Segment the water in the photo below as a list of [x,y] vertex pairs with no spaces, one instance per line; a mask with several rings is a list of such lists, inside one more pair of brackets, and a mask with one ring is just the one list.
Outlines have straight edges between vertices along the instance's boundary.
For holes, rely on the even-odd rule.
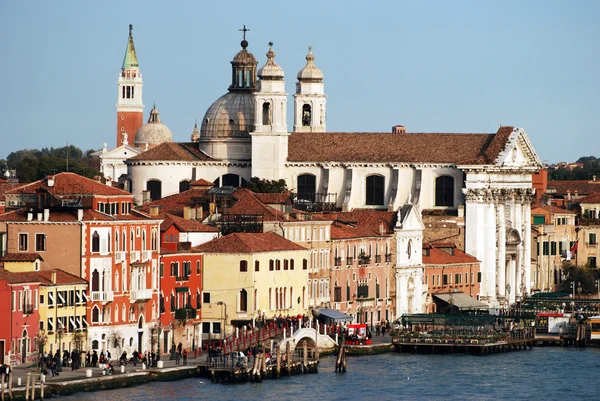
[[530,350],[483,356],[461,355],[416,355],[391,353],[373,356],[349,357],[347,374],[334,374],[334,357],[322,358],[318,374],[287,377],[277,380],[267,380],[260,384],[240,384],[234,385],[212,384],[209,379],[193,379],[164,383],[150,383],[143,386],[60,397],[64,401],[86,400],[95,401],[118,400],[137,401],[154,399],[175,401],[184,400],[250,400],[273,401],[296,400],[400,400],[581,400],[600,400],[598,381],[600,377],[600,349],[586,349],[547,347]]

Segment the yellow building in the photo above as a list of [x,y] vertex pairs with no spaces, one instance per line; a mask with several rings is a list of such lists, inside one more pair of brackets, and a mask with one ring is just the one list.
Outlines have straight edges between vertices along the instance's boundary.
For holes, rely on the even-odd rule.
[[65,350],[70,351],[74,349],[83,350],[86,345],[87,334],[86,309],[86,292],[89,284],[85,280],[58,269],[37,273],[45,278],[45,282],[40,287],[39,309],[40,321],[40,330],[44,330],[47,337],[46,351],[54,353],[58,350],[62,352]]
[[202,327],[203,341],[222,338],[224,332],[227,337],[235,328],[254,323],[258,320],[271,319],[275,316],[300,315],[307,313],[308,307],[307,281],[309,276],[308,264],[309,254],[307,249],[271,232],[266,233],[234,233],[203,244],[193,249],[205,253],[204,260],[202,306]]

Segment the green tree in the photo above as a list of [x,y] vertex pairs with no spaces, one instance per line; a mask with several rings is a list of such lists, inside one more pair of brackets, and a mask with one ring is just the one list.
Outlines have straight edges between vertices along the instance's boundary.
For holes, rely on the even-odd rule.
[[284,179],[276,180],[261,179],[257,177],[252,177],[250,182],[247,188],[254,192],[261,193],[283,193],[288,191],[286,183]]
[[39,161],[37,157],[31,156],[25,156],[17,165],[17,175],[19,182],[24,183],[28,183],[36,180],[39,166]]
[[576,290],[579,286],[579,282],[581,284],[582,294],[591,294],[596,292],[596,280],[600,278],[600,272],[598,269],[587,266],[578,266],[571,264],[563,266],[563,272],[564,278],[559,287],[561,291],[572,293],[572,283],[575,282]]

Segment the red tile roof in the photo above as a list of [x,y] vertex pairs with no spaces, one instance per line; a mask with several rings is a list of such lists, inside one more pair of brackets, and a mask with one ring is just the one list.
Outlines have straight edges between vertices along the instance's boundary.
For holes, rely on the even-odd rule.
[[370,237],[379,237],[380,235],[376,232],[367,228],[361,227],[354,227],[348,224],[337,221],[331,225],[331,239],[334,240],[348,239]]
[[272,232],[266,233],[235,233],[224,236],[192,248],[193,251],[209,253],[253,253],[283,251],[304,250],[307,249],[278,235]]
[[[194,205],[198,199],[208,199],[207,194],[207,189],[192,188],[186,191],[162,198],[162,199],[143,204],[143,205],[137,209],[145,213],[150,213],[150,206],[156,205],[160,207],[160,213],[168,213],[182,217],[183,217],[183,213],[184,207]],[[204,210],[205,215],[209,210]]]
[[1,183],[0,184],[0,202],[5,200],[5,193],[12,190],[24,185],[25,184],[17,183],[9,183],[5,181]]
[[33,272],[11,272],[4,269],[0,269],[0,280],[6,280],[9,284],[30,283],[39,283],[43,285],[53,285],[52,280],[52,273],[56,272],[56,285],[77,284],[87,284],[86,280],[58,269]]
[[35,194],[38,189],[45,189],[50,193],[57,196],[64,195],[97,195],[112,196],[116,195],[127,196],[132,196],[130,193],[76,174],[74,173],[65,172],[54,175],[54,182],[53,186],[48,186],[48,182],[47,178],[39,180],[29,184],[24,185],[6,192],[8,194]]
[[438,244],[434,245],[429,245],[429,255],[422,255],[422,261],[424,265],[445,265],[454,264],[477,263],[481,263],[475,257],[464,252],[452,245],[453,255],[439,248],[448,248],[447,244]]
[[382,225],[384,229],[383,234],[393,234],[397,218],[397,212],[391,211],[367,209],[361,209],[357,208],[349,212],[330,213],[322,215],[329,219],[336,220],[347,223],[351,223],[357,226],[373,231],[378,235],[382,234],[381,227]]
[[204,179],[198,179],[198,180],[191,182],[190,183],[190,187],[197,186],[206,186],[213,187],[216,185],[212,182],[208,181]]
[[567,191],[574,195],[576,191],[580,196],[587,195],[600,192],[600,181],[576,180],[564,180],[560,181],[548,181],[546,193],[562,195],[567,195]]
[[508,137],[513,132],[513,127],[500,127],[496,134],[458,134],[424,133],[397,134],[389,133],[305,133],[293,132],[289,138],[289,151],[287,161],[292,162],[423,162],[465,164],[492,164],[506,145]]
[[176,161],[210,161],[215,160],[198,149],[198,143],[192,143],[165,142],[153,148],[127,160],[135,162],[140,161],[153,161],[157,160]]
[[562,208],[552,205],[538,205],[531,209],[531,214],[535,214],[535,210],[538,209],[542,209],[547,211],[553,214],[569,214],[573,215],[578,214],[574,211],[573,211]]
[[[109,215],[90,209],[83,209],[83,214],[82,221],[90,222],[93,221],[132,221],[155,220],[135,211],[128,215]],[[63,210],[60,211],[50,210],[48,222],[78,222],[77,209],[67,211]],[[0,215],[0,221],[7,222],[23,222],[28,221],[28,213],[25,207],[21,209],[12,211]],[[38,213],[33,213],[33,222],[38,221]]]
[[204,224],[201,221],[185,219],[181,217],[171,214],[165,214],[163,223],[161,225],[161,231],[164,231],[171,226],[175,225],[180,232],[218,232],[219,230],[215,227]]
[[285,214],[278,210],[263,203],[255,193],[247,189],[241,188],[235,191],[234,194],[235,204],[230,208],[225,209],[223,213],[230,214],[255,214],[263,216],[264,221],[280,221],[285,220]]
[[6,262],[33,262],[39,259],[43,261],[43,258],[37,253],[22,252],[20,253],[7,253],[2,256],[0,260]]
[[584,197],[579,197],[572,200],[571,203],[586,204],[596,204],[600,203],[600,192],[596,193],[594,193]]
[[291,193],[290,191],[283,193],[255,193],[256,197],[262,202],[266,204],[292,204]]

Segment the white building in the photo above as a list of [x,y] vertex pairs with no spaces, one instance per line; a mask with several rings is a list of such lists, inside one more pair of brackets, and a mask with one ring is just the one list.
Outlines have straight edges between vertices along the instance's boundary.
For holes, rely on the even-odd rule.
[[[227,93],[215,101],[208,109],[202,121],[200,132],[193,135],[197,142],[182,143],[166,142],[126,161],[132,191],[137,202],[142,202],[143,191],[150,191],[154,199],[180,192],[187,182],[201,178],[213,182],[218,186],[241,186],[252,177],[283,179],[296,195],[297,206],[315,210],[324,202],[345,211],[357,208],[398,210],[408,203],[412,211],[430,209],[466,214],[466,251],[481,260],[483,278],[481,299],[498,308],[509,297],[512,302],[529,292],[528,280],[530,267],[529,204],[533,194],[531,174],[540,168],[541,164],[523,129],[503,126],[495,133],[471,134],[425,133],[406,133],[405,127],[397,126],[389,133],[326,133],[326,98],[323,73],[317,68],[311,49],[306,57],[306,65],[298,72],[293,107],[294,131],[289,133],[286,121],[287,97],[283,69],[275,63],[275,53],[269,48],[265,65],[257,70],[257,61],[249,50],[246,39],[232,61],[232,80]],[[413,299],[403,298],[397,302],[400,311],[419,310],[420,285],[416,253],[413,260],[398,259],[398,292],[403,297],[409,297],[403,286],[412,285]],[[405,229],[398,230],[399,242],[412,240],[411,251],[421,254],[420,239],[405,237]],[[417,219],[409,217],[410,224],[419,224]]]

